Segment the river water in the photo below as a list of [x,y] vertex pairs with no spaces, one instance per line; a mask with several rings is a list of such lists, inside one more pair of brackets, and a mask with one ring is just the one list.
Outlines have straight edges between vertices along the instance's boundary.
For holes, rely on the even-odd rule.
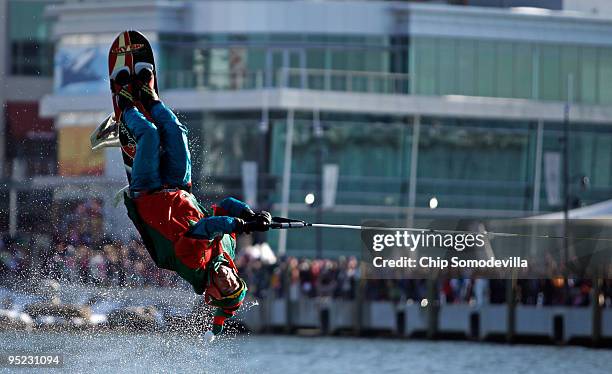
[[[145,334],[135,335],[106,332],[99,333],[1,332],[0,337],[0,352],[20,352],[41,353],[64,352],[64,367],[53,371],[76,373],[116,373],[131,372],[140,373],[173,372],[218,373],[326,373],[493,373],[497,374],[534,373],[572,373],[583,374],[612,372],[612,350],[598,350],[580,347],[565,347],[526,345],[514,345],[462,342],[352,338],[278,336],[280,335],[226,337],[207,344],[196,337],[177,334]],[[17,373],[34,372],[33,369],[21,369]],[[0,368],[0,372],[8,372],[7,368]]]

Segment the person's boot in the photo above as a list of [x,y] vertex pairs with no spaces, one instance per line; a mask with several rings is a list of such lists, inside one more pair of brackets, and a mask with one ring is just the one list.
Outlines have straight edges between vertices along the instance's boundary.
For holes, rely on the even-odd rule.
[[136,85],[137,93],[136,97],[142,104],[145,109],[150,113],[152,106],[160,101],[155,89],[154,68],[152,64],[140,62],[135,64],[135,78],[134,80]]
[[134,98],[132,94],[131,79],[130,69],[126,66],[114,72],[110,77],[111,90],[113,94],[113,100],[116,105],[121,111],[122,113],[126,110],[134,106]]

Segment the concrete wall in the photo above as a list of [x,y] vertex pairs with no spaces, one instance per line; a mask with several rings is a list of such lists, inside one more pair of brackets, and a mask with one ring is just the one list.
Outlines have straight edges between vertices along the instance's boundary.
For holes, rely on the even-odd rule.
[[476,312],[476,309],[468,304],[454,304],[450,305],[446,305],[440,308],[439,317],[439,324],[438,328],[440,332],[451,333],[463,333],[467,336],[470,336],[470,320],[472,313]]
[[480,320],[480,338],[485,339],[493,335],[505,334],[508,328],[507,323],[508,309],[506,305],[486,305],[481,308],[479,312]]
[[405,307],[405,319],[404,336],[411,336],[415,334],[419,334],[424,333],[427,329],[428,319],[427,310],[419,305],[417,304],[412,304]]
[[[304,299],[294,302],[293,308],[288,310],[284,299],[264,301],[259,307],[248,307],[248,311],[240,313],[240,317],[253,331],[262,331],[265,327],[280,328],[287,327],[290,319],[292,328],[322,328],[321,311],[326,308],[329,312],[329,332],[355,329],[356,301],[334,300],[323,303],[314,299]],[[583,307],[542,307],[518,305],[515,313],[515,337],[534,336],[555,340],[555,317],[563,320],[561,341],[567,342],[573,339],[589,339],[592,333],[592,309]],[[479,336],[473,336],[482,340],[507,335],[508,309],[507,305],[486,305],[479,307],[462,304],[440,305],[438,317],[437,333],[441,335],[462,335],[466,338],[471,338],[473,333],[478,332]],[[396,334],[400,333],[397,319],[398,313],[404,313],[403,337],[422,336],[427,332],[429,317],[428,309],[416,304],[410,304],[401,309],[391,302],[365,302],[362,307],[360,331],[385,331]],[[606,308],[602,314],[602,336],[607,339],[612,338],[612,310]],[[291,317],[286,314],[291,310]]]
[[608,308],[608,309],[604,310],[602,314],[602,336],[608,337],[612,337],[612,309]]

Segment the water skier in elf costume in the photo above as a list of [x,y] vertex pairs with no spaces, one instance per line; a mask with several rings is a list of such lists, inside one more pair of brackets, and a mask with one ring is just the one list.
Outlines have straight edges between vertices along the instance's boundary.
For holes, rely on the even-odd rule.
[[[154,68],[153,64],[137,63],[132,73],[126,66],[111,76],[111,82],[114,104],[120,111],[122,121],[136,141],[136,151],[132,167],[129,190],[124,197],[129,216],[138,230],[148,251],[158,267],[174,271],[193,286],[196,293],[203,294],[207,303],[216,307],[213,322],[213,334],[222,333],[225,319],[233,316],[241,305],[247,292],[247,285],[239,276],[234,260],[237,234],[268,230],[271,222],[270,213],[263,211],[256,213],[244,202],[231,198],[226,198],[210,210],[203,208],[191,193],[191,163],[187,140],[187,129],[158,97],[154,85]],[[139,103],[149,115],[151,121],[138,109],[135,103]]]

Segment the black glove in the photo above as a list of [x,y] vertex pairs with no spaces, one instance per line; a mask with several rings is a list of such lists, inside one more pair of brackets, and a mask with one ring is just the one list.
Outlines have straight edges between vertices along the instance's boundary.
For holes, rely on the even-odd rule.
[[256,213],[254,218],[254,222],[255,221],[261,224],[268,226],[272,223],[272,217],[270,213],[266,211],[261,211],[257,213]]
[[272,217],[270,213],[266,211],[261,211],[257,213],[256,213],[252,210],[249,208],[243,210],[239,217],[240,218],[246,221],[255,221],[266,222],[270,225]]
[[241,218],[235,218],[236,225],[235,232],[239,234],[244,233],[248,234],[255,231],[262,232],[268,231],[270,227],[271,221],[271,217],[270,212],[262,211],[258,213],[253,213],[251,216],[251,220],[247,221]]

